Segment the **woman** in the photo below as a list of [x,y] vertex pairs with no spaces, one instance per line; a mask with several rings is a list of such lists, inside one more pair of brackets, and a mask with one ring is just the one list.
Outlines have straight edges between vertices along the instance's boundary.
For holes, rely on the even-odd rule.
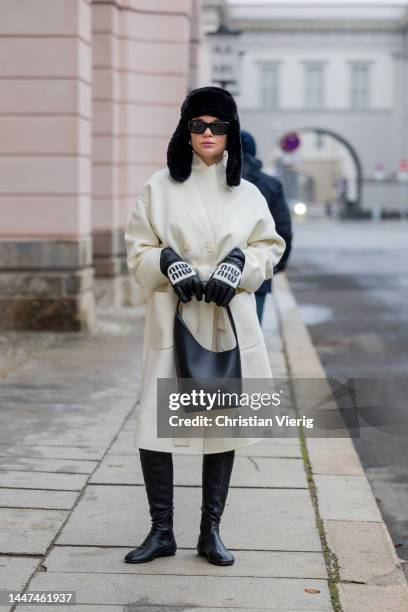
[[147,562],[157,557],[175,554],[177,548],[173,532],[173,473],[172,452],[203,455],[201,520],[197,551],[211,563],[218,565],[231,565],[235,559],[224,545],[219,534],[219,525],[226,501],[236,448],[253,443],[258,439],[212,436],[203,428],[200,436],[190,438],[159,438],[157,434],[157,378],[176,378],[173,348],[173,325],[176,306],[180,297],[183,318],[198,341],[208,349],[216,351],[231,349],[235,342],[225,307],[230,306],[238,335],[243,378],[272,377],[263,337],[257,316],[254,292],[265,279],[272,277],[274,267],[284,253],[285,241],[277,233],[265,199],[254,185],[241,179],[242,155],[239,118],[235,101],[227,90],[211,86],[192,90],[182,105],[179,123],[169,143],[167,155],[168,168],[156,172],[148,179],[136,203],[125,235],[129,272],[140,287],[149,289],[146,311],[141,395],[135,442],[139,451],[153,527],[141,545],[127,554],[124,561],[131,563]]

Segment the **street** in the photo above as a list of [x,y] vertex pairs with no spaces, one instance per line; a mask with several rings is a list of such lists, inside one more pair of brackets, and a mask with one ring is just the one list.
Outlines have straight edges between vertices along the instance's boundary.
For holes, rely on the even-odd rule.
[[[338,379],[357,378],[387,378],[401,381],[408,373],[408,246],[406,221],[343,221],[320,218],[311,218],[294,222],[294,244],[288,274],[292,290],[299,304],[301,315],[311,335],[327,376]],[[400,558],[408,559],[408,420],[406,396],[400,390],[402,385],[390,384],[386,391],[387,402],[383,407],[387,422],[392,423],[390,430],[368,426],[361,427],[360,437],[354,437],[354,443]]]

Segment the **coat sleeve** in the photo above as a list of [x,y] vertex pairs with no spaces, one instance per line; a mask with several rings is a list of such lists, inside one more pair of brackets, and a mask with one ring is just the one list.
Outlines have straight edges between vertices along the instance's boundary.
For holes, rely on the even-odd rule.
[[274,218],[277,230],[281,236],[285,239],[286,247],[284,253],[278,264],[274,267],[274,274],[284,271],[292,248],[292,225],[290,212],[281,181],[275,178],[276,186],[276,190],[274,194],[274,204],[273,208],[276,212]]
[[160,257],[163,246],[152,225],[150,217],[150,188],[146,185],[143,189],[141,194],[137,199],[133,207],[130,220],[125,233],[125,239],[127,254],[127,265],[130,274],[138,285],[143,288],[157,289],[159,287],[168,283],[167,279],[162,273],[160,269]]
[[257,221],[248,239],[245,247],[240,249],[245,253],[245,264],[242,273],[241,279],[238,287],[249,292],[253,292],[257,290],[264,281],[273,277],[274,266],[279,262],[286,248],[286,243],[283,237],[277,233],[274,220],[266,201],[263,195],[255,188],[253,199],[251,197],[251,205],[253,203],[254,211],[257,216]]

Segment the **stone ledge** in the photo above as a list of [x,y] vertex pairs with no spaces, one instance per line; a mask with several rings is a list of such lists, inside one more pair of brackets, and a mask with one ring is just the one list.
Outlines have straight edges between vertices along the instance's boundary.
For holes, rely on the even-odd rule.
[[118,276],[122,274],[122,263],[120,258],[115,256],[107,257],[95,256],[94,259],[95,276],[98,278],[113,279]]
[[363,612],[367,611],[374,612],[406,612],[408,609],[408,593],[406,585],[374,586],[362,584],[356,584],[340,583],[339,588],[340,603],[344,612]]
[[91,331],[95,324],[95,304],[93,291],[86,291],[71,297],[49,298],[0,298],[0,310],[2,314],[0,321],[0,328],[4,330],[59,331]]
[[399,561],[387,530],[384,523],[360,521],[344,521],[324,520],[324,526],[329,546],[336,552],[342,579],[347,582],[361,583],[379,586],[405,585],[405,578]]
[[0,295],[4,298],[24,299],[43,298],[55,298],[75,296],[76,295],[92,289],[94,274],[93,268],[87,268],[75,271],[34,271],[29,272],[26,270],[20,272],[16,271],[10,272],[0,272]]
[[94,284],[94,288],[95,300],[98,307],[106,308],[113,307],[120,308],[124,301],[124,279],[120,276],[116,276],[111,278],[96,277]]
[[130,276],[126,269],[126,275],[122,276],[123,282],[123,301],[122,306],[138,306],[146,303],[148,296],[149,290],[140,288]]
[[136,307],[142,304],[145,304],[147,299],[149,290],[140,288],[136,284],[128,273],[110,278],[97,277],[94,282],[94,288],[95,300],[98,307]]
[[95,270],[95,276],[98,278],[111,278],[122,275],[128,275],[127,262],[126,247],[124,239],[124,230],[118,228],[111,231],[99,231],[93,233],[93,263]]
[[95,231],[93,234],[93,252],[94,256],[109,257],[107,256],[121,255],[126,252],[126,249],[124,239],[124,230],[120,229],[115,229],[110,231]]
[[3,238],[0,242],[0,255],[1,269],[6,270],[24,270],[41,269],[50,270],[54,269],[67,270],[78,269],[92,265],[92,236],[75,240],[6,240]]

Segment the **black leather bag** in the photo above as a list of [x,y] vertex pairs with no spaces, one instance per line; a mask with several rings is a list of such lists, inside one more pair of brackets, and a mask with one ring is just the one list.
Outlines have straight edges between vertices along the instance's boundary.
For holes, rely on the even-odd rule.
[[[179,392],[191,393],[193,389],[198,391],[203,389],[205,393],[232,393],[240,395],[242,391],[242,380],[240,350],[234,321],[229,306],[226,308],[236,341],[236,346],[229,350],[218,352],[206,349],[196,340],[183,319],[179,311],[180,300],[178,300],[174,321],[174,353]],[[238,408],[235,400],[226,404],[216,402],[212,409]],[[206,406],[197,406],[189,405],[184,407],[186,412],[198,412],[207,410]]]

